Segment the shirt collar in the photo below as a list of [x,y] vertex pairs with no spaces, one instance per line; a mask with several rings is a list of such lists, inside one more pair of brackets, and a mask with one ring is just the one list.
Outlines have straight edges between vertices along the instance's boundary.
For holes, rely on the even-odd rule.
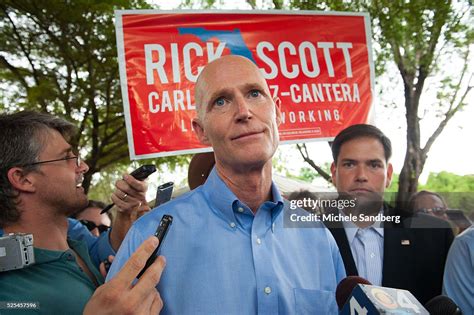
[[272,180],[272,184],[271,187],[274,206],[274,207],[272,211],[272,223],[274,222],[276,218],[281,212],[284,206],[284,202],[283,198],[278,189],[278,188],[274,182]]
[[[247,210],[251,210],[246,205],[239,200],[218,175],[215,167],[213,167],[208,178],[202,187],[204,193],[212,210],[218,214],[223,215],[226,220],[230,222],[236,222],[235,213],[240,206]],[[272,217],[272,224],[283,208],[283,199],[278,189],[272,180],[271,188],[273,200],[264,202],[260,207],[258,211],[265,210],[271,211]]]
[[[348,240],[349,243],[351,244],[354,239],[357,232],[359,228],[354,222],[350,221],[343,221],[342,223],[346,233]],[[372,229],[375,231],[383,238],[384,234],[384,230],[381,221],[377,220],[370,226],[365,229]],[[379,212],[378,214],[383,214],[383,207]],[[341,215],[345,215],[345,213],[340,210],[339,212]]]
[[34,247],[35,265],[37,265],[57,261],[63,258],[74,257],[74,253],[73,250],[75,250],[82,253],[84,251],[84,247],[82,243],[68,238],[67,241],[70,249],[63,251],[58,251],[39,248]]

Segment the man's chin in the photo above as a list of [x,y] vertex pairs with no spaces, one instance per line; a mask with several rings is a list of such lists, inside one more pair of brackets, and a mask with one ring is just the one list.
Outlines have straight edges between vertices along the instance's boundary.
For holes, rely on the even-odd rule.
[[360,214],[365,214],[367,215],[379,212],[383,204],[383,197],[379,193],[367,191],[361,191],[352,191],[345,193],[340,193],[340,199],[349,200],[353,201],[353,206],[350,207],[353,214],[357,213]]
[[379,212],[382,207],[383,203],[382,199],[376,196],[372,195],[370,196],[364,195],[356,198],[356,209],[357,207],[359,213],[361,213],[369,215],[374,214]]
[[88,197],[86,193],[85,192],[84,188],[80,187],[81,188],[76,188],[76,198],[78,203],[85,203],[87,207],[88,201]]
[[272,157],[271,153],[260,150],[259,151],[253,150],[246,151],[242,150],[242,151],[236,153],[232,160],[233,160],[233,164],[248,168],[261,167],[265,165]]
[[84,194],[83,193],[80,197],[79,195],[75,202],[70,204],[68,208],[69,209],[64,209],[68,216],[71,216],[80,212],[86,208],[88,204],[88,199],[86,195]]

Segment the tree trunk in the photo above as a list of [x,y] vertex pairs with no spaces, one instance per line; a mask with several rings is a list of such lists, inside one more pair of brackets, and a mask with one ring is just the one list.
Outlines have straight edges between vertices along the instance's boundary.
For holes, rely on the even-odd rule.
[[407,146],[404,164],[399,177],[399,186],[396,204],[398,210],[402,212],[408,213],[410,209],[408,209],[408,201],[411,195],[417,191],[418,185],[418,179],[422,172],[426,159],[426,155],[423,151],[420,144],[420,120],[418,116],[418,112],[419,102],[423,87],[425,78],[424,76],[418,76],[417,81],[417,85],[413,84],[413,77],[402,72],[402,76],[404,81],[406,117],[407,125]]
[[419,151],[416,147],[412,140],[408,139],[407,144],[407,149],[404,164],[399,177],[399,186],[397,198],[397,209],[407,209],[408,201],[411,195],[417,191],[418,183],[418,179],[420,175],[423,168],[423,164],[420,157]]
[[82,185],[86,194],[89,192],[90,187],[93,174],[93,172],[90,172],[90,171],[85,174],[84,175],[84,179]]

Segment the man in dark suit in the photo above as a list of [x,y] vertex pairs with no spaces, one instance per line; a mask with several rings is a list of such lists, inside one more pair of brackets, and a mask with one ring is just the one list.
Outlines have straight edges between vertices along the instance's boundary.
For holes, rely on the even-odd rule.
[[448,223],[440,219],[422,214],[414,216],[399,216],[400,212],[388,208],[383,201],[384,190],[390,185],[393,169],[389,161],[392,152],[390,140],[375,126],[361,124],[351,126],[340,132],[334,140],[332,150],[334,161],[331,166],[332,179],[341,198],[351,198],[358,201],[355,207],[339,210],[332,210],[333,214],[339,214],[346,217],[351,214],[358,218],[362,215],[372,215],[374,219],[370,221],[357,220],[325,222],[338,244],[344,263],[347,275],[358,275],[367,279],[375,285],[409,290],[422,304],[441,293],[443,272],[447,253],[453,239],[453,233]]

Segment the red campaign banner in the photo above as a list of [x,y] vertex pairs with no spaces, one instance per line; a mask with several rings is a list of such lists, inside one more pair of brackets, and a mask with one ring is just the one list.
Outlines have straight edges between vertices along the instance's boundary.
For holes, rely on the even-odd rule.
[[131,159],[138,159],[210,151],[211,149],[200,144],[192,129],[191,122],[195,115],[194,84],[203,66],[215,59],[228,54],[242,55],[254,61],[268,82],[272,96],[282,99],[282,123],[279,129],[281,143],[305,142],[319,140],[331,140],[339,131],[352,124],[368,122],[372,109],[374,70],[371,52],[369,15],[362,13],[297,11],[194,11],[122,10],[116,12],[116,25],[118,52],[124,109]]

